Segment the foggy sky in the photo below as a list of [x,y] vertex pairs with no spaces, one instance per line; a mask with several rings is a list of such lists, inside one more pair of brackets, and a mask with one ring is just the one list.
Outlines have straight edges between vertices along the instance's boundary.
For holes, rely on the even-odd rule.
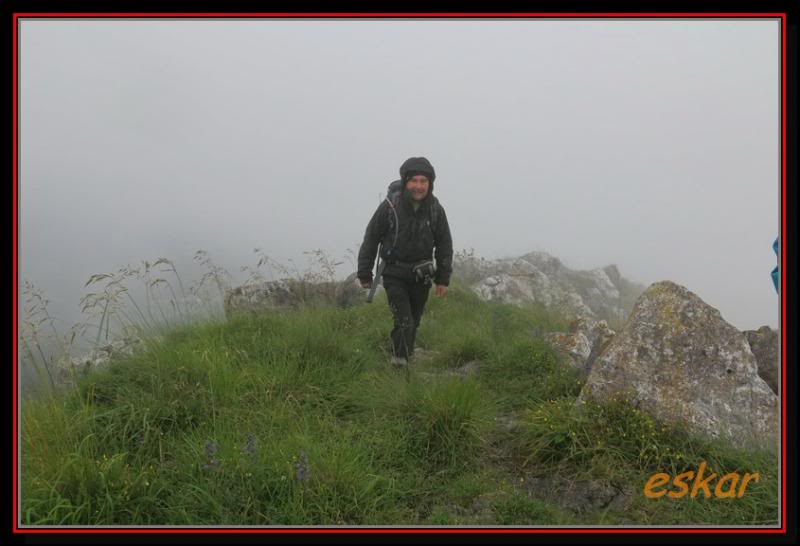
[[256,264],[255,246],[277,260],[305,264],[304,250],[323,248],[346,262],[341,276],[353,271],[344,254],[357,248],[379,199],[407,156],[426,156],[438,172],[434,191],[446,209],[456,249],[470,249],[488,258],[520,255],[537,249],[551,253],[575,270],[617,264],[623,276],[646,285],[666,278],[689,288],[741,330],[779,324],[779,301],[768,274],[777,263],[771,244],[780,231],[780,30],[778,21],[618,20],[280,20],[27,20],[20,25],[20,274],[45,289],[58,318],[74,323],[87,276],[162,256],[170,257],[188,278],[194,270],[191,256],[200,248],[243,281],[239,266]]

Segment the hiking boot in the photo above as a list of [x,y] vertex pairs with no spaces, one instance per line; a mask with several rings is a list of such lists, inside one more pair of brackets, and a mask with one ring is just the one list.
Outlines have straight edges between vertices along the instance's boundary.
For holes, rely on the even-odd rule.
[[397,368],[404,368],[408,367],[408,359],[404,357],[391,356],[390,363],[391,364]]

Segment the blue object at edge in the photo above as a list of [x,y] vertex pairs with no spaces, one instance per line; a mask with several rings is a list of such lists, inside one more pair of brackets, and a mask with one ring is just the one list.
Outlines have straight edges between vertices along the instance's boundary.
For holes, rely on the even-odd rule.
[[[777,265],[771,272],[772,279],[775,287],[776,293],[779,293],[779,268]],[[780,257],[779,252],[779,238],[776,238],[773,244],[773,249],[778,257]]]

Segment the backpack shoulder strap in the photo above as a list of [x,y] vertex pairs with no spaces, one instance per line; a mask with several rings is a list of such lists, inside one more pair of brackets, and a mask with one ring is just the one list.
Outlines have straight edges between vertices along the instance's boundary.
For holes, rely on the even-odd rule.
[[385,201],[388,203],[387,212],[389,219],[389,225],[391,229],[394,229],[394,225],[396,220],[396,208],[398,207],[402,193],[402,184],[401,180],[396,180],[389,184]]
[[387,224],[387,232],[393,233],[393,239],[392,248],[388,249],[389,254],[396,248],[399,227],[398,223],[397,210],[402,193],[402,180],[395,180],[388,186],[387,193],[385,200],[388,204],[386,210],[388,219]]
[[439,209],[440,206],[438,200],[433,195],[433,201],[430,206],[430,222],[431,228],[434,234],[436,234],[438,225]]

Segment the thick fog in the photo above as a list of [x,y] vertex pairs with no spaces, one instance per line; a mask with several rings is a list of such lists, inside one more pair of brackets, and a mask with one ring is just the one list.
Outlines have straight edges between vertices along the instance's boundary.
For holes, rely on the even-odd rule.
[[434,191],[446,209],[455,246],[491,259],[541,250],[557,256],[571,269],[588,269],[615,263],[626,278],[645,284],[668,279],[688,287],[740,329],[779,325],[779,300],[769,275],[777,260],[771,246],[780,229],[780,26],[772,20],[250,20],[26,20],[20,31],[20,276],[43,289],[62,328],[77,320],[88,276],[163,256],[172,259],[186,279],[196,278],[200,271],[192,256],[200,248],[242,282],[240,266],[257,264],[253,248],[285,264],[291,257],[302,270],[308,250],[323,249],[342,261],[341,278],[354,270],[346,250],[357,251],[366,225],[401,163],[410,156],[427,156],[437,171]]

